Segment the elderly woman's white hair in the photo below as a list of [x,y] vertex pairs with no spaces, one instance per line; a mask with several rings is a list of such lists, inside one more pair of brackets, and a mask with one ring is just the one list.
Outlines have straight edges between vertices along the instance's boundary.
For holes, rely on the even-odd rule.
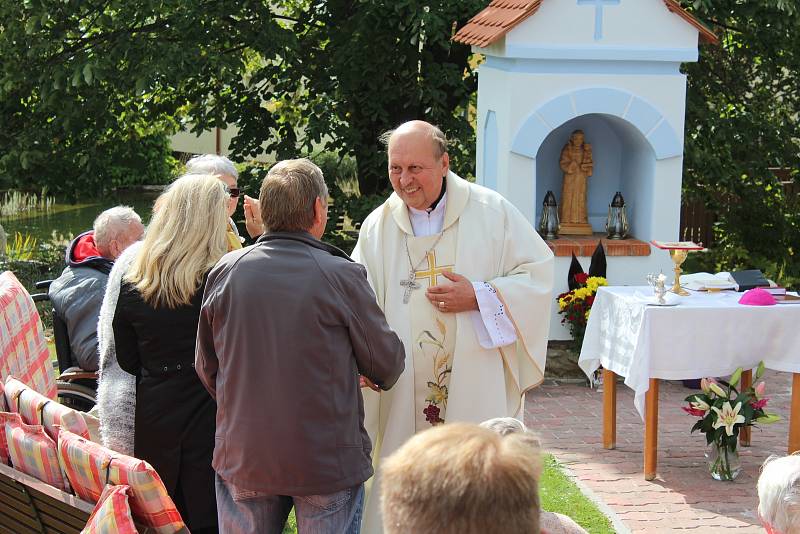
[[514,433],[523,433],[527,432],[527,428],[522,422],[515,418],[509,417],[498,417],[496,418],[490,419],[480,423],[480,426],[491,430],[503,436]]
[[205,174],[230,176],[238,180],[238,172],[233,162],[227,157],[213,154],[205,154],[192,157],[186,164],[186,174]]
[[758,513],[768,532],[775,534],[787,534],[800,532],[800,455],[791,455],[783,457],[771,456],[763,463],[757,487],[759,498]]
[[506,436],[514,434],[520,434],[528,441],[530,445],[539,449],[541,445],[538,438],[534,433],[530,431],[522,421],[512,417],[497,417],[482,422],[479,426],[486,428],[502,436]]

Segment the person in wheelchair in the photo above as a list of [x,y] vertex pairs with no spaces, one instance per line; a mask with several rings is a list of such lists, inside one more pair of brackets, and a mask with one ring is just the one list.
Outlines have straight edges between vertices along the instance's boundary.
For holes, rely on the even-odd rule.
[[[61,275],[49,285],[48,294],[53,306],[56,344],[68,350],[70,358],[69,366],[77,367],[85,371],[98,371],[98,358],[97,323],[108,277],[114,262],[128,246],[143,238],[144,228],[140,217],[131,207],[117,206],[102,212],[95,220],[92,229],[77,236],[67,248],[65,260],[67,265]],[[61,357],[59,353],[59,362],[62,367]]]

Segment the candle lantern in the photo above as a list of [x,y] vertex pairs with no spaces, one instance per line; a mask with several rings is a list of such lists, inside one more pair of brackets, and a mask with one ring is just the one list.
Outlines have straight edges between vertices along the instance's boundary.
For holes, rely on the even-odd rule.
[[548,190],[544,198],[539,228],[539,232],[542,237],[549,240],[558,239],[559,223],[558,208],[556,200],[552,191]]
[[607,239],[625,239],[628,237],[629,227],[624,200],[619,190],[614,196],[608,210],[608,215],[606,223]]

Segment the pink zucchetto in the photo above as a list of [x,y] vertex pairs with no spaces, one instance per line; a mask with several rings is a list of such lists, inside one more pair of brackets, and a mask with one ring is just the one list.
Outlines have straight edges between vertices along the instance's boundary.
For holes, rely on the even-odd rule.
[[746,291],[738,301],[741,304],[759,306],[776,305],[776,299],[768,292],[760,288],[755,288]]

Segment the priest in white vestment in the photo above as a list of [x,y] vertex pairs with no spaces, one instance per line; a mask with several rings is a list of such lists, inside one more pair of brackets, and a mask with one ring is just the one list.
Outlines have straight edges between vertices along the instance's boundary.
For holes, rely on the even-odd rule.
[[390,455],[415,433],[445,422],[461,421],[478,423],[494,417],[521,415],[523,394],[543,381],[552,300],[553,254],[522,214],[498,193],[462,179],[450,171],[445,137],[439,129],[423,121],[410,121],[388,134],[389,177],[395,193],[365,219],[352,257],[365,266],[379,304],[391,326],[406,345],[406,369],[392,391],[378,393],[364,388],[365,424],[373,442],[373,461],[377,472],[366,504],[363,532],[369,534],[382,532],[379,509],[380,459]]

